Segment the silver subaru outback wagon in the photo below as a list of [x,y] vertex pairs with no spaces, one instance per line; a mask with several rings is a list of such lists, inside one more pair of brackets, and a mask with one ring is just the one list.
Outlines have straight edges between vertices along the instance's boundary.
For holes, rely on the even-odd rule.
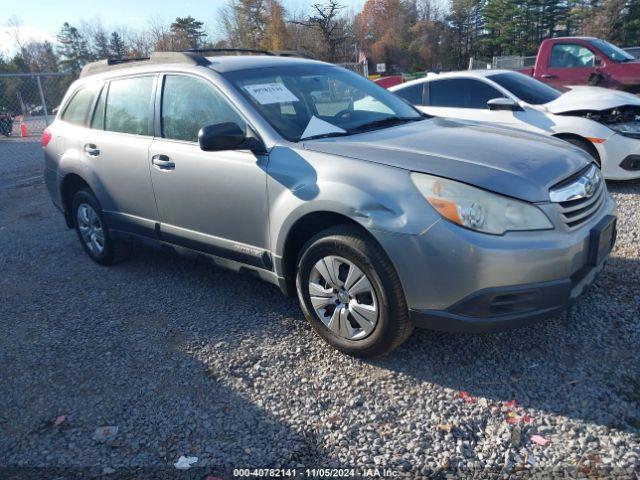
[[452,331],[485,331],[507,328],[558,314],[587,287],[603,266],[615,240],[616,208],[599,171],[587,154],[562,141],[510,129],[425,116],[393,94],[354,73],[324,62],[270,55],[216,56],[190,52],[155,54],[149,59],[116,63],[104,61],[88,65],[66,95],[57,118],[44,134],[45,172],[49,193],[92,260],[109,266],[126,256],[132,243],[169,246],[179,252],[195,250],[219,266],[252,273],[298,297],[305,316],[322,339],[343,352],[362,357],[386,354],[406,340],[415,326]]

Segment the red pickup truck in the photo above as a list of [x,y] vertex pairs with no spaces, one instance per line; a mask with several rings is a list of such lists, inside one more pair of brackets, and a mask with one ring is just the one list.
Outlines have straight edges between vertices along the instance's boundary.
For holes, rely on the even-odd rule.
[[640,61],[627,52],[606,41],[590,37],[559,37],[544,40],[541,44],[537,55],[534,68],[519,71],[558,88],[575,85],[594,85],[623,90],[634,93],[640,93]]

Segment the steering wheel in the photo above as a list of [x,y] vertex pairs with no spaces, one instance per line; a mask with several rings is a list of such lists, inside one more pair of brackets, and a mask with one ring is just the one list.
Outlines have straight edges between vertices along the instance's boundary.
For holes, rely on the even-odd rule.
[[351,109],[343,109],[337,113],[332,117],[335,119],[346,120],[350,119],[353,112]]

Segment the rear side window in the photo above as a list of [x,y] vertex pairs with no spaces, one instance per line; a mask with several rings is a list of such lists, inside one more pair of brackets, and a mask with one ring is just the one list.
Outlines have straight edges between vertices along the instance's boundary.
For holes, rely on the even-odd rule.
[[505,97],[499,91],[487,84],[481,81],[473,79],[443,79],[429,82],[429,102],[431,106],[458,108],[488,109],[487,102],[492,99]]
[[170,139],[197,142],[199,130],[205,126],[218,123],[231,122],[238,124],[241,128],[245,129],[245,122],[223,96],[208,82],[199,78],[180,75],[166,75],[164,83],[162,101],[162,137]]
[[84,125],[93,102],[96,92],[95,87],[85,87],[75,93],[73,97],[65,109],[60,119],[75,125]]
[[423,95],[424,83],[420,83],[415,85],[409,86],[395,91],[394,93],[414,105],[423,105]]
[[105,109],[104,129],[108,131],[141,135],[150,135],[151,129],[151,101],[154,82],[154,76],[145,76],[111,81],[109,87]]

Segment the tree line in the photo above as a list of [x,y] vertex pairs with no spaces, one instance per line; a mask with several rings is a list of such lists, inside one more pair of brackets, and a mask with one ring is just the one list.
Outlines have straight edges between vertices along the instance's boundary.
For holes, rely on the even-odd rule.
[[191,16],[176,18],[171,24],[151,19],[147,26],[138,30],[122,28],[111,30],[98,21],[74,25],[64,22],[57,36],[57,42],[21,42],[18,24],[16,30],[17,53],[11,58],[0,58],[0,72],[63,72],[76,75],[87,62],[105,58],[145,57],[152,52],[204,48],[241,48],[302,51],[316,58],[336,63],[357,62],[365,56],[370,64],[385,63],[389,72],[413,72],[433,69],[448,70],[465,68],[470,58],[487,59],[499,55],[534,55],[541,40],[553,36],[576,35],[593,35],[623,46],[640,45],[640,0],[443,0],[367,0],[360,11],[350,10],[338,0],[320,0],[303,13],[288,12],[280,0],[227,0],[222,7],[218,7],[217,25],[209,25]]

